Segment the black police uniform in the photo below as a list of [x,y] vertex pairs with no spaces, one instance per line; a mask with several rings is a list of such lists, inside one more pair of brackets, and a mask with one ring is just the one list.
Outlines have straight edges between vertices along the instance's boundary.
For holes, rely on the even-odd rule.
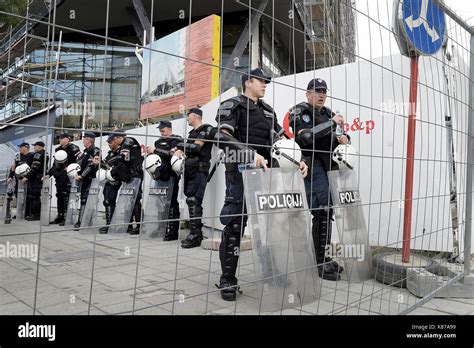
[[[144,158],[142,154],[141,147],[138,141],[134,138],[130,137],[126,137],[123,142],[121,146],[121,154],[129,173],[130,173],[130,178],[139,178],[142,183],[144,175],[143,168],[143,164]],[[142,188],[140,184],[137,197],[135,203],[132,216],[130,222],[134,220],[137,224],[134,228],[130,225],[127,233],[133,234],[137,234],[140,232],[141,212],[142,207],[141,203],[142,195]]]
[[49,159],[47,155],[45,150],[41,150],[34,153],[32,157],[31,169],[27,176],[28,179],[27,204],[29,206],[29,210],[30,214],[24,218],[27,220],[32,221],[39,220],[41,211],[41,197],[42,181],[43,173],[45,166],[45,162],[48,163]]
[[[110,151],[105,160],[109,167],[111,167],[111,174],[113,178],[120,181],[118,184],[107,183],[104,188],[104,205],[106,209],[106,221],[109,226],[115,208],[117,195],[122,182],[128,182],[132,178],[138,178],[143,181],[143,157],[141,153],[141,146],[135,138],[129,137],[125,137],[121,145],[114,151]],[[140,229],[139,223],[141,222],[141,205],[142,189],[140,184],[130,223],[134,220],[138,225],[134,228],[130,225],[128,229],[128,233],[133,234],[138,234]],[[108,229],[107,227],[101,230],[102,233],[106,233]]]
[[67,160],[63,163],[56,162],[55,160],[53,165],[47,173],[49,176],[53,175],[55,179],[58,215],[55,220],[50,223],[64,225],[69,198],[71,184],[66,172],[66,169],[69,164],[76,163],[77,157],[80,152],[79,147],[69,142],[66,146],[61,145],[56,148],[55,153],[63,149],[67,154]]
[[17,153],[15,156],[14,160],[14,164],[10,169],[10,171],[8,177],[11,178],[15,178],[15,169],[19,166],[23,164],[27,164],[31,166],[32,159],[33,153],[29,153],[25,155],[21,154],[22,153]]
[[[278,123],[276,115],[273,108],[260,99],[257,103],[244,95],[224,101],[220,106],[216,119],[219,129],[225,129],[239,141],[248,145],[267,160],[271,164],[270,148],[272,144],[272,133],[281,131],[281,127]],[[220,280],[221,296],[226,300],[235,300],[237,280],[235,276],[239,257],[234,248],[240,248],[240,240],[246,225],[247,219],[244,198],[242,174],[238,171],[238,163],[226,163],[225,179],[226,183],[226,193],[224,205],[221,211],[220,220],[225,226],[223,231],[219,254],[221,263],[222,273]],[[230,146],[223,142],[221,146]]]
[[173,220],[168,222],[164,239],[166,241],[176,240],[178,237],[180,212],[179,211],[179,204],[177,199],[179,190],[179,176],[171,169],[171,159],[172,157],[171,150],[175,148],[183,141],[182,137],[173,134],[168,137],[162,137],[155,141],[155,149],[154,153],[160,156],[162,162],[155,172],[155,178],[164,181],[168,181],[171,177],[174,178],[174,183],[168,219]]
[[[30,152],[25,155],[18,153],[15,155],[14,164],[15,165],[10,168],[9,176],[7,177],[14,179],[16,182],[15,191],[15,195],[17,198],[18,190],[18,179],[19,179],[15,174],[15,169],[19,166],[23,164],[27,164],[31,167],[32,162],[33,158],[33,153]],[[25,208],[25,218],[30,215],[30,207],[28,203]]]
[[80,165],[81,169],[78,174],[81,178],[81,203],[78,221],[76,223],[74,227],[79,228],[81,224],[81,220],[83,215],[89,192],[92,181],[95,177],[98,167],[94,165],[92,161],[95,157],[99,157],[101,153],[99,148],[92,144],[89,148],[85,148],[77,157],[77,163]]
[[16,180],[15,196],[17,195],[18,183],[18,179],[15,174],[15,169],[19,166],[23,164],[27,164],[31,167],[33,153],[29,153],[25,155],[24,155],[20,153],[15,154],[14,163],[10,168],[10,169],[8,177]]
[[[181,246],[184,248],[192,248],[200,245],[203,238],[202,233],[202,203],[207,183],[207,177],[209,173],[212,147],[212,142],[207,141],[208,135],[208,130],[212,128],[209,124],[202,124],[201,126],[189,132],[186,144],[181,143],[177,145],[179,149],[184,150],[186,157],[184,171],[184,193],[186,196],[186,202],[188,206],[190,219],[190,234],[182,241]],[[200,147],[195,145],[195,141],[204,141],[204,145]]]
[[[103,193],[104,199],[103,203],[105,208],[106,225],[110,225],[113,214],[115,210],[116,201],[121,184],[120,178],[116,175],[111,175],[114,177],[115,181],[112,182],[108,181],[105,184]],[[103,160],[102,168],[109,169],[115,166],[120,166],[121,159],[120,152],[120,146],[116,150],[109,150],[107,156]],[[108,226],[99,228],[99,232],[103,234],[108,232]]]
[[337,170],[338,166],[332,159],[332,151],[339,145],[336,135],[337,124],[331,119],[335,115],[328,107],[323,107],[319,111],[310,104],[303,102],[290,109],[290,124],[296,136],[296,141],[302,149],[303,156],[310,170],[305,180],[305,188],[312,215],[312,233],[319,273],[324,279],[333,280],[338,280],[343,269],[329,257],[325,257],[326,245],[330,244],[332,215],[331,202],[327,172],[331,170]]

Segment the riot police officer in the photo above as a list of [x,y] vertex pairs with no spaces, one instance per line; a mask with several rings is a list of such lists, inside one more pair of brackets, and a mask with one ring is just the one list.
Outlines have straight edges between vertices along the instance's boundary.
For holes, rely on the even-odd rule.
[[[114,165],[118,168],[124,169],[124,165],[121,165],[119,160],[116,160],[116,157],[120,156],[120,147],[116,142],[112,141],[114,137],[109,136],[107,140],[109,150],[107,155],[100,164],[102,168],[106,169],[108,172],[106,183],[105,182],[103,193],[104,199],[103,203],[105,208],[105,212],[106,226],[100,228],[98,233],[103,234],[108,233],[109,226],[115,209],[117,196],[121,185],[120,175],[119,177],[116,170],[114,179],[110,173]],[[118,171],[119,175],[121,172],[122,178],[123,178],[128,180],[129,176],[123,176],[127,174],[125,170],[123,171]],[[100,163],[99,158],[93,157],[93,162],[96,166]]]
[[[105,159],[106,165],[110,170],[111,176],[120,183],[107,183],[104,188],[104,204],[106,211],[106,217],[107,225],[109,225],[115,209],[117,195],[122,182],[127,182],[132,178],[138,178],[143,181],[143,157],[141,153],[141,146],[135,138],[126,136],[123,130],[119,129],[110,134],[107,141],[111,150]],[[130,224],[127,232],[132,235],[139,234],[140,230],[141,214],[141,202],[142,190],[140,184],[130,223],[134,221],[137,223],[135,228]],[[108,233],[108,227],[104,227],[100,229],[100,233]]]
[[200,246],[203,238],[202,229],[202,203],[207,183],[207,177],[209,172],[212,147],[212,142],[206,141],[208,130],[212,126],[202,123],[202,110],[198,108],[191,108],[187,114],[187,122],[193,129],[189,132],[187,142],[178,144],[175,155],[180,156],[184,153],[186,157],[184,167],[184,193],[186,196],[186,202],[188,206],[190,219],[190,233],[181,243],[181,248],[191,248]]
[[[54,224],[58,224],[64,227],[70,191],[70,181],[67,175],[66,169],[69,164],[76,163],[78,154],[80,153],[79,147],[70,142],[71,138],[69,134],[63,132],[59,137],[59,141],[60,145],[55,149],[54,161],[53,166],[48,170],[47,177],[53,175],[55,179],[58,214],[56,218],[49,223]],[[63,155],[65,151],[66,156]]]
[[83,138],[84,150],[78,155],[77,159],[77,163],[80,165],[81,169],[77,176],[74,179],[77,181],[81,181],[81,193],[80,210],[78,220],[74,226],[76,229],[80,228],[81,222],[88,196],[89,191],[93,178],[94,178],[98,168],[93,164],[93,159],[100,156],[101,152],[99,148],[95,146],[95,134],[92,132],[85,132]]
[[34,153],[32,158],[31,169],[25,178],[28,180],[27,201],[27,210],[30,214],[25,216],[25,220],[32,221],[40,220],[41,206],[41,193],[43,172],[45,169],[45,163],[48,163],[49,159],[44,148],[45,144],[41,141],[37,141],[34,145]]
[[162,239],[165,241],[170,241],[178,239],[180,213],[179,210],[179,204],[177,199],[179,190],[179,177],[171,168],[171,159],[178,144],[182,142],[184,138],[173,134],[172,125],[170,121],[160,121],[158,126],[161,136],[154,144],[155,148],[149,147],[147,149],[147,153],[150,154],[154,153],[160,156],[161,160],[161,165],[155,172],[155,178],[164,181],[168,181],[172,176],[174,179],[174,184],[169,213],[168,217],[171,221],[168,222],[164,238]]
[[326,82],[319,78],[311,80],[308,85],[306,94],[307,102],[300,103],[290,109],[290,124],[296,137],[296,141],[303,150],[303,156],[311,169],[311,173],[305,180],[305,188],[312,215],[312,233],[319,273],[320,277],[329,280],[339,280],[343,268],[336,262],[326,255],[326,247],[331,242],[332,217],[331,200],[329,192],[329,184],[327,172],[338,168],[337,164],[332,160],[332,151],[340,144],[345,144],[349,143],[349,137],[339,129],[344,121],[343,115],[335,115],[328,107],[324,106],[326,100],[327,88]]
[[[15,191],[15,196],[17,196],[18,188],[18,179],[15,174],[15,168],[23,164],[28,164],[31,168],[32,158],[33,154],[30,151],[30,143],[22,142],[19,146],[19,153],[15,154],[14,162],[10,168],[9,174],[7,179],[7,183],[9,183],[13,180],[17,181],[16,182]],[[25,217],[29,215],[29,207],[27,204],[25,211]]]
[[[276,115],[273,109],[261,99],[265,94],[266,85],[270,82],[271,78],[265,75],[261,68],[257,68],[242,76],[243,94],[225,101],[220,106],[216,119],[218,126],[217,138],[219,146],[231,150],[238,151],[241,155],[237,163],[225,162],[226,170],[225,174],[226,188],[226,195],[224,205],[221,211],[220,220],[224,227],[219,251],[222,273],[220,280],[221,297],[228,301],[234,301],[238,290],[236,273],[239,256],[240,243],[247,221],[246,210],[243,195],[243,182],[242,175],[238,168],[238,164],[253,161],[257,168],[263,166],[266,171],[271,161],[270,152],[274,133],[281,134],[282,127],[278,124]],[[307,168],[303,162],[300,169],[305,177]]]

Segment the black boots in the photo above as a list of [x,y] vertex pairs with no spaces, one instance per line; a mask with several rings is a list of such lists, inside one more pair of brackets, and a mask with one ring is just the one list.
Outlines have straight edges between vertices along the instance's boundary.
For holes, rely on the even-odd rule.
[[[141,212],[141,204],[142,203],[139,202],[135,203],[131,219],[130,218],[130,223],[128,227],[127,232],[131,235],[138,235],[140,232]],[[135,221],[136,225],[137,226],[133,227],[132,222]]]
[[163,241],[170,241],[177,240],[179,235],[179,221],[169,221],[167,225],[165,235],[163,239]]
[[40,216],[41,204],[40,197],[29,196],[29,202],[26,203],[29,204],[30,208],[29,209],[29,215],[25,217],[26,222],[27,221],[36,221],[40,220]]
[[222,274],[220,278],[220,283],[217,287],[222,290],[220,292],[223,300],[230,301],[235,301],[239,290],[237,283],[236,273],[240,252],[241,226],[237,224],[225,226],[222,235],[219,253],[219,258],[220,258]]
[[62,221],[58,222],[59,226],[64,226],[65,224],[65,217],[67,213],[67,209],[69,204],[69,196],[70,190],[69,186],[67,191],[63,192],[63,202],[64,203],[60,204],[61,199],[59,197],[58,200],[58,215],[60,215],[60,213],[63,217]]
[[106,206],[105,208],[106,226],[100,228],[99,231],[100,234],[107,234],[108,232],[109,226],[111,222],[112,217],[115,209],[115,206]]
[[176,207],[170,207],[169,216],[168,218],[173,220],[174,221],[169,221],[167,224],[165,235],[163,239],[163,241],[171,241],[176,240],[178,239],[179,231],[179,207],[177,211]]
[[79,212],[78,220],[74,226],[74,230],[79,230],[81,225],[81,221],[84,214],[85,207],[86,206],[81,204]]
[[52,221],[50,221],[50,224],[60,224],[64,225],[65,218],[63,214],[62,213],[58,213],[57,217]]
[[10,224],[12,219],[11,210],[11,204],[13,197],[13,193],[9,194],[11,193],[7,192],[6,203],[5,203],[6,205],[5,210],[6,210],[4,223],[6,224]]
[[318,272],[320,277],[327,280],[336,281],[340,279],[340,274],[344,269],[335,261],[328,256],[326,256],[327,245],[330,245],[331,231],[331,215],[328,216],[327,210],[323,210],[320,212],[315,212],[320,215],[313,218],[312,234],[316,255],[316,260],[318,264]]
[[190,219],[190,233],[181,243],[181,248],[192,248],[200,246],[203,239],[202,230],[203,225],[201,221],[202,213],[202,207],[200,202],[194,197],[189,197],[185,200],[188,206]]

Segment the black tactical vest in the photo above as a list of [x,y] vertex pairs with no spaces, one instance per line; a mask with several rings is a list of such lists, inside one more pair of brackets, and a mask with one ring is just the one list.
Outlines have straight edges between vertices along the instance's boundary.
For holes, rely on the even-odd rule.
[[[260,100],[256,103],[243,95],[239,97],[240,101],[239,105],[235,108],[237,125],[234,135],[237,139],[244,143],[248,143],[250,147],[254,148],[257,152],[268,160],[270,160],[271,132],[274,129],[277,122],[276,116],[272,108],[267,104]],[[264,145],[263,147],[257,145]]]

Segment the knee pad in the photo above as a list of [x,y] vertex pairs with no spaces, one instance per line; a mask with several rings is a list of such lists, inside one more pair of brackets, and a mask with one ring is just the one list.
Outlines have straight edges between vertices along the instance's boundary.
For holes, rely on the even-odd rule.
[[186,204],[189,206],[193,205],[197,205],[200,204],[199,200],[195,197],[187,197],[186,200]]
[[242,234],[243,236],[243,230],[241,225],[239,224],[231,224],[224,227],[223,234],[227,237],[239,237],[239,239]]
[[114,202],[110,200],[105,200],[103,201],[104,207],[115,207],[115,202]]
[[332,219],[333,213],[333,209],[328,207],[322,207],[318,207],[315,211],[314,209],[312,213],[313,217],[313,220],[327,220],[331,221]]

